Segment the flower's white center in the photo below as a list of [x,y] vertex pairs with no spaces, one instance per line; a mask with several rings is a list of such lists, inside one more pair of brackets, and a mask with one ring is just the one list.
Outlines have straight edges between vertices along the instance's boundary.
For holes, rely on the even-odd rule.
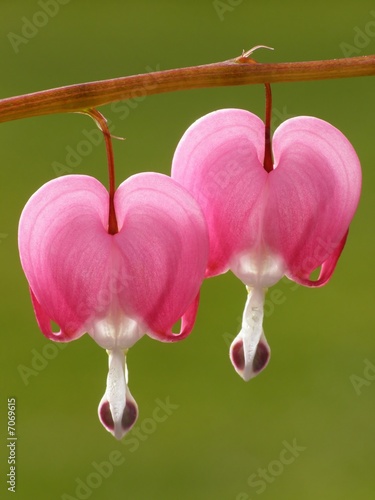
[[267,250],[262,248],[254,253],[244,252],[236,256],[233,260],[230,267],[233,273],[244,283],[249,287],[254,287],[269,288],[281,279],[285,273],[286,269],[283,259]]
[[109,350],[116,348],[124,349],[128,349],[134,345],[145,333],[146,329],[141,323],[127,316],[117,308],[112,308],[109,314],[101,320],[95,319],[88,333],[102,348]]

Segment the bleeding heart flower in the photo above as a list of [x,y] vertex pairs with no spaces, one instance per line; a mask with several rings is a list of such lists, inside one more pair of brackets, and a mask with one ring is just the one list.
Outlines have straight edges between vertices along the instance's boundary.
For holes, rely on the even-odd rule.
[[[103,425],[119,440],[137,420],[137,406],[127,386],[127,373],[125,358],[128,349],[146,333],[157,340],[171,342],[185,338],[192,330],[197,312],[200,285],[203,279],[208,257],[208,236],[204,217],[197,203],[187,191],[171,178],[158,173],[143,173],[131,177],[121,184],[113,196],[118,228],[117,234],[108,234],[109,206],[109,194],[102,184],[92,177],[80,175],[65,176],[51,181],[40,188],[30,199],[23,210],[19,227],[19,248],[22,266],[29,283],[34,310],[40,329],[48,339],[65,342],[75,340],[86,332],[109,353],[109,369],[106,391],[99,405],[99,417]],[[180,334],[172,334],[172,326],[182,317]],[[54,333],[51,328],[51,320],[60,326],[60,332]]]
[[[209,114],[196,121],[185,133],[178,146],[173,160],[172,177],[189,190],[202,207],[209,227],[210,252],[206,277],[225,273],[229,268],[247,286],[248,294],[241,331],[231,345],[230,356],[236,371],[247,381],[266,366],[270,352],[262,327],[265,292],[285,275],[293,281],[306,286],[322,286],[330,279],[345,243],[349,226],[358,204],[361,186],[361,172],[359,160],[352,146],[340,131],[325,121],[311,117],[298,117],[287,120],[276,130],[273,139],[274,166],[272,170],[272,153],[270,149],[271,169],[265,169],[265,125],[260,118],[249,112],[237,109],[224,109]],[[310,279],[311,272],[321,266],[320,275],[315,282]]]

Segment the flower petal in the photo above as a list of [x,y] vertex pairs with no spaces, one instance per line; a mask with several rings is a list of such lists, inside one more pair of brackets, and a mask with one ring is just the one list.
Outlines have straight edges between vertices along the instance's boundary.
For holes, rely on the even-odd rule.
[[[345,236],[359,201],[361,186],[361,172],[359,160],[352,146],[341,132],[325,121],[311,117],[298,117],[286,121],[275,132],[273,142],[275,168],[269,175],[269,196],[264,216],[263,231],[265,241],[270,249],[282,255],[288,269],[286,274],[295,280],[311,284],[308,279],[311,272],[323,264],[331,255],[336,254],[335,263],[345,242]],[[326,268],[324,281],[328,280],[334,268],[331,264]]]
[[262,326],[264,311],[265,290],[261,288],[248,288],[248,296],[243,315],[241,330],[232,343],[230,349],[230,358],[233,365],[238,374],[246,381],[247,381],[259,374],[267,365],[270,358],[270,349],[264,334]]
[[[208,257],[208,236],[204,217],[197,203],[187,191],[171,178],[158,173],[143,173],[131,177],[119,186],[115,196],[115,204],[120,233],[113,236],[127,270],[127,286],[120,290],[118,294],[120,304],[131,308],[132,314],[142,318],[148,328],[148,334],[160,340],[174,341],[186,336],[192,328],[198,303],[197,296],[203,279]],[[181,335],[173,335],[170,328],[186,313]]]
[[[45,184],[30,198],[22,213],[19,226],[19,247],[21,262],[32,292],[33,304],[42,331],[49,339],[66,341],[75,339],[83,334],[88,321],[101,306],[100,291],[103,287],[103,283],[110,270],[111,241],[107,237],[106,227],[108,214],[108,194],[104,187],[95,179],[90,176],[63,176]],[[52,333],[50,325],[51,320],[57,323],[62,330],[58,333]]]
[[201,206],[206,217],[208,225],[210,242],[210,253],[207,276],[212,276],[226,272],[233,254],[254,246],[259,237],[259,226],[261,222],[261,215],[264,209],[262,196],[267,179],[267,174],[262,165],[264,150],[264,124],[256,115],[240,109],[223,109],[206,115],[191,125],[180,140],[173,159],[172,170],[172,177],[190,191]]
[[108,351],[109,361],[109,370],[107,380],[106,391],[99,405],[98,410],[99,419],[105,428],[115,436],[119,440],[132,428],[136,421],[138,416],[138,407],[128,387],[128,374],[126,364],[126,354],[121,349],[118,348]]
[[339,258],[345,245],[349,231],[347,231],[339,245],[329,257],[322,263],[318,279],[316,280],[311,280],[297,275],[289,275],[289,278],[298,283],[305,286],[314,287],[320,287],[325,285],[330,279],[333,273]]

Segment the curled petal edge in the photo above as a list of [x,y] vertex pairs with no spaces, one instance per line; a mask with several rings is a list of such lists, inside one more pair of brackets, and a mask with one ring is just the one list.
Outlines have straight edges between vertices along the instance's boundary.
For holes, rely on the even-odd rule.
[[146,333],[151,337],[162,342],[173,342],[185,339],[191,332],[194,326],[196,318],[199,305],[200,295],[199,291],[194,300],[190,305],[181,318],[181,325],[179,333],[174,333],[171,328],[165,332],[155,332],[151,331]]
[[83,335],[86,331],[77,331],[72,333],[68,333],[62,330],[61,328],[59,332],[53,332],[51,326],[51,319],[46,313],[38,301],[33,292],[30,287],[30,292],[32,304],[34,309],[35,316],[39,327],[44,336],[49,339],[56,342],[68,342],[77,339]]
[[314,281],[307,278],[303,278],[297,275],[292,275],[287,273],[288,278],[289,278],[301,285],[311,287],[321,287],[325,285],[330,279],[334,271],[340,256],[344,248],[348,235],[349,230],[348,230],[334,251],[323,263],[321,267],[318,279]]

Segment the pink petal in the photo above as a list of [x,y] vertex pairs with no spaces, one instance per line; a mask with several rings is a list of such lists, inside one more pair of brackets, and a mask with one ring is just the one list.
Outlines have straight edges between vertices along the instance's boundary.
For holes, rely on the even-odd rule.
[[[31,289],[35,312],[42,331],[47,337],[57,341],[66,341],[76,339],[84,333],[86,324],[98,305],[98,293],[103,285],[104,277],[109,271],[109,257],[111,253],[111,244],[106,231],[106,223],[108,215],[108,194],[104,187],[94,178],[86,176],[66,176],[50,181],[39,189],[29,200],[22,213],[19,226],[19,246],[21,262]],[[50,325],[51,319],[61,327],[60,333],[52,333]]]
[[186,131],[177,148],[173,159],[172,176],[192,193],[202,207],[208,223],[210,243],[210,254],[207,275],[212,276],[227,271],[232,255],[255,245],[258,239],[260,219],[263,209],[263,194],[268,176],[262,166],[264,151],[264,124],[257,116],[246,111],[235,109],[224,109],[209,114],[199,119]]
[[322,120],[310,117],[298,117],[284,122],[275,132],[273,142],[275,169],[269,175],[269,193],[263,224],[264,238],[271,251],[278,252],[283,256],[288,270],[287,275],[292,279],[312,285],[308,278],[312,271],[329,259],[329,265],[325,267],[324,280],[320,279],[320,285],[329,280],[345,242],[347,231],[358,204],[361,187],[361,170],[358,158],[352,146],[343,134],[333,126]]
[[[149,329],[148,333],[159,340],[173,341],[186,336],[192,330],[198,304],[198,292],[203,279],[208,257],[208,240],[206,224],[201,210],[191,195],[176,182],[169,177],[154,173],[144,173],[133,176],[120,185],[115,196],[116,211],[119,224],[119,232],[114,238],[127,268],[127,285],[119,294],[120,304],[130,304],[134,314],[142,318]],[[174,335],[171,330],[174,323],[183,316],[181,335]]]
[[288,276],[293,280],[298,283],[305,286],[316,287],[320,287],[324,285],[328,282],[331,277],[333,273],[339,258],[345,245],[349,231],[347,231],[338,246],[330,256],[322,263],[318,279],[314,281],[300,276]]

